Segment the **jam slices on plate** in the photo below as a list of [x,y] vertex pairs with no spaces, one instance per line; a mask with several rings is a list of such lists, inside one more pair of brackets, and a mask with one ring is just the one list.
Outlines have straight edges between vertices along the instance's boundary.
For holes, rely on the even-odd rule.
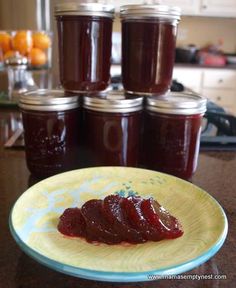
[[[186,181],[158,172],[142,169],[123,167],[94,167],[66,172],[46,179],[36,184],[23,193],[14,206],[10,216],[10,230],[17,243],[23,251],[38,262],[52,269],[66,274],[88,279],[113,282],[129,282],[150,281],[149,275],[168,275],[179,274],[190,270],[204,263],[219,251],[225,240],[228,228],[227,219],[222,208],[214,198],[200,188]],[[133,239],[132,235],[145,239],[145,243],[136,245],[125,242],[114,245],[110,245],[99,242],[92,244],[97,229],[103,229],[108,221],[110,226],[98,236],[102,238],[111,234],[111,229],[116,228],[117,234],[121,231],[125,237]],[[158,242],[146,240],[147,237],[156,236],[159,240],[159,234],[155,234],[159,226],[167,239],[172,231],[171,236],[178,236],[177,232],[181,229],[172,217],[155,203],[155,199],[172,213],[172,215],[179,219],[184,229],[184,234],[174,240],[162,240]],[[82,213],[83,204],[88,217],[96,217],[97,228],[91,221],[89,228]],[[62,235],[57,228],[59,222],[64,223],[64,232],[67,236]],[[58,221],[60,216],[67,207],[80,207],[66,210],[65,219]],[[101,207],[99,203],[102,203],[102,209],[97,209],[95,215],[94,207]],[[165,227],[173,223],[169,232]],[[153,204],[154,208],[148,210],[149,204]],[[137,194],[141,197],[126,197]],[[76,220],[66,222],[66,218]],[[103,199],[97,202],[90,199]],[[143,214],[144,209],[147,215],[142,218]],[[163,212],[162,217],[159,216],[159,212]],[[115,235],[117,243],[119,235]],[[66,217],[67,212],[71,217]],[[157,227],[153,223],[159,223]],[[105,214],[105,205],[107,209]]]
[[147,199],[137,196],[122,197],[118,195],[109,195],[103,200],[92,199],[84,203],[81,208],[67,208],[60,217],[58,229],[64,235],[75,237],[84,237],[89,242],[100,242],[108,244],[118,244],[122,242],[126,242],[134,244],[147,242],[148,241],[159,241],[165,239],[171,239],[180,237],[183,233],[181,225],[177,219],[173,216],[155,200],[152,197]]

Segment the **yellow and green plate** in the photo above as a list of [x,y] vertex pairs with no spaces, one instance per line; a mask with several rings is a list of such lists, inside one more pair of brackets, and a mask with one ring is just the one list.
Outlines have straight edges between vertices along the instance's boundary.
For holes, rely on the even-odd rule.
[[[100,167],[76,170],[56,175],[40,182],[30,188],[18,199],[13,208],[10,217],[10,228],[14,238],[23,251],[39,262],[57,271],[82,278],[105,281],[132,282],[153,280],[153,275],[169,275],[179,274],[190,270],[205,262],[215,254],[223,244],[228,231],[227,219],[223,210],[216,200],[203,190],[192,184],[172,176],[148,170],[122,167]],[[117,193],[124,196],[135,194],[145,197],[152,197],[179,219],[184,229],[184,235],[177,239],[133,245],[123,245],[91,244],[82,239],[65,237],[57,231],[58,218],[67,207],[81,207],[84,202],[90,199],[102,199],[107,195]]]

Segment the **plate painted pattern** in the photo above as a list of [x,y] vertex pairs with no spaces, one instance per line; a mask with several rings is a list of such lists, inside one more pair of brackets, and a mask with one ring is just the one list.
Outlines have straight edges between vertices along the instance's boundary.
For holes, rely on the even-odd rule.
[[[218,202],[204,191],[190,183],[168,175],[148,170],[132,168],[116,167],[101,167],[76,170],[56,175],[40,182],[28,189],[17,201],[12,210],[10,218],[10,228],[13,236],[21,248],[29,255],[39,262],[55,270],[71,275],[94,280],[127,282],[136,281],[149,281],[148,275],[157,275],[178,274],[192,269],[206,261],[218,251],[226,238],[228,226],[225,214]],[[83,239],[65,237],[57,231],[58,218],[66,208],[80,206],[87,200],[96,198],[101,199],[110,194],[118,193],[125,196],[135,194],[145,197],[152,197],[179,219],[184,229],[184,235],[177,239],[133,245],[123,245],[89,244]]]

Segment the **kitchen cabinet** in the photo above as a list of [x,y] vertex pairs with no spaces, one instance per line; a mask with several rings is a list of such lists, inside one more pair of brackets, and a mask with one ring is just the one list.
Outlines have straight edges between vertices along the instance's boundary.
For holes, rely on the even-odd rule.
[[[197,16],[205,16],[228,17],[236,17],[236,0],[193,0],[158,0],[160,1],[152,0],[146,0],[146,2],[150,4],[154,3],[154,4],[158,2],[160,4],[172,6],[176,6],[180,7],[182,11],[182,15]],[[117,0],[119,1],[111,0],[107,0],[106,3],[114,5],[116,7],[116,11],[119,12],[119,8],[123,5],[134,4],[141,4],[145,2],[141,0]]]
[[236,95],[235,91],[228,89],[214,89],[204,88],[202,91],[202,95],[206,96],[206,97],[214,102],[220,106],[225,108],[226,110],[235,114],[236,114]]
[[173,77],[172,78],[184,85],[186,87],[198,93],[201,93],[202,81],[202,74],[203,76],[201,69],[194,69],[178,67],[179,68],[174,68],[173,75]]
[[202,94],[212,100],[217,104],[224,107],[228,111],[236,115],[236,70],[218,69],[204,69],[203,71]]
[[120,10],[120,6],[124,5],[137,4],[141,4],[145,1],[139,0],[117,0],[119,1],[111,0],[106,0],[108,1],[104,1],[108,4],[114,5],[115,7],[116,12],[119,12]]
[[210,88],[219,89],[217,88],[224,89],[228,89],[232,88],[233,89],[235,88],[236,90],[236,71],[232,70],[222,69],[203,69],[203,87],[206,88]]
[[[175,6],[180,7],[183,15],[194,15],[198,13],[200,5],[199,4],[199,0],[172,0],[174,1],[168,0],[161,0],[157,1],[153,0],[147,0],[146,3],[151,4],[153,3],[154,4],[158,2],[159,4],[171,6]],[[111,4],[115,6],[117,12],[119,12],[119,10],[120,6],[124,5],[135,4],[142,4],[146,1],[142,0],[121,0],[117,1],[111,0],[107,0],[106,2],[107,4]]]
[[217,104],[225,108],[227,111],[236,115],[236,70],[224,68],[208,68],[190,67],[175,67],[173,73],[173,79],[175,79],[181,83],[186,87],[191,89],[196,92],[208,98],[213,101]]
[[201,14],[207,16],[211,16],[232,17],[236,17],[236,0],[223,0],[225,1],[219,0],[201,0],[200,13]]
[[207,16],[228,17],[236,17],[236,0],[223,0],[225,1],[219,0],[172,0],[174,1],[168,0],[162,0],[161,3],[164,4],[181,7],[180,8],[182,9],[182,14],[185,15]]
[[200,5],[199,4],[199,0],[172,0],[174,1],[168,0],[163,0],[158,2],[162,3],[160,4],[172,6],[176,6],[181,8],[181,14],[186,15],[194,15],[198,14],[199,9]]

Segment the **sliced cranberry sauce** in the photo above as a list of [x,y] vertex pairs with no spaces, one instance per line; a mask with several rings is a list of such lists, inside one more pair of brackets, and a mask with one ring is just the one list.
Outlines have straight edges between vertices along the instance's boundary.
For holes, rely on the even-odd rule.
[[101,200],[89,200],[82,206],[81,211],[86,223],[86,230],[87,240],[90,241],[96,241],[103,242],[109,244],[121,243],[122,239],[117,232],[113,228],[104,216],[102,211],[103,201]]
[[166,210],[156,201],[154,199],[150,198],[151,199],[144,200],[142,203],[142,211],[144,216],[151,225],[157,229],[158,229],[160,234],[163,235],[163,238],[168,239],[176,238],[181,236],[182,234],[183,236],[183,231],[181,226],[178,220],[174,217]]
[[147,200],[140,197],[127,197],[129,198],[124,198],[124,205],[127,212],[128,217],[132,226],[138,230],[142,233],[144,239],[154,241],[158,241],[163,239],[164,237],[162,233],[160,233],[160,231],[159,226],[153,225],[147,220],[143,213],[142,208],[142,203]]
[[132,244],[142,243],[148,241],[159,241],[163,239],[170,239],[180,237],[183,233],[182,227],[176,218],[173,216],[156,201],[152,198],[146,199],[136,196],[122,197],[118,195],[109,195],[103,200],[99,200],[95,199],[87,201],[81,208],[67,208],[60,217],[58,229],[63,235],[78,237],[85,237],[88,242],[96,241],[108,244],[117,244],[124,241]]
[[107,218],[112,226],[121,236],[124,242],[125,241],[126,241],[130,243],[140,243],[145,242],[145,240],[142,236],[141,232],[133,228],[129,220],[128,216],[127,211],[124,206],[123,203],[126,198],[121,197],[117,195],[112,195],[108,196],[104,199],[103,208],[104,213]]
[[79,208],[67,208],[60,217],[60,219],[57,229],[63,234],[69,236],[77,237],[80,236],[86,236],[86,224],[84,219]]

